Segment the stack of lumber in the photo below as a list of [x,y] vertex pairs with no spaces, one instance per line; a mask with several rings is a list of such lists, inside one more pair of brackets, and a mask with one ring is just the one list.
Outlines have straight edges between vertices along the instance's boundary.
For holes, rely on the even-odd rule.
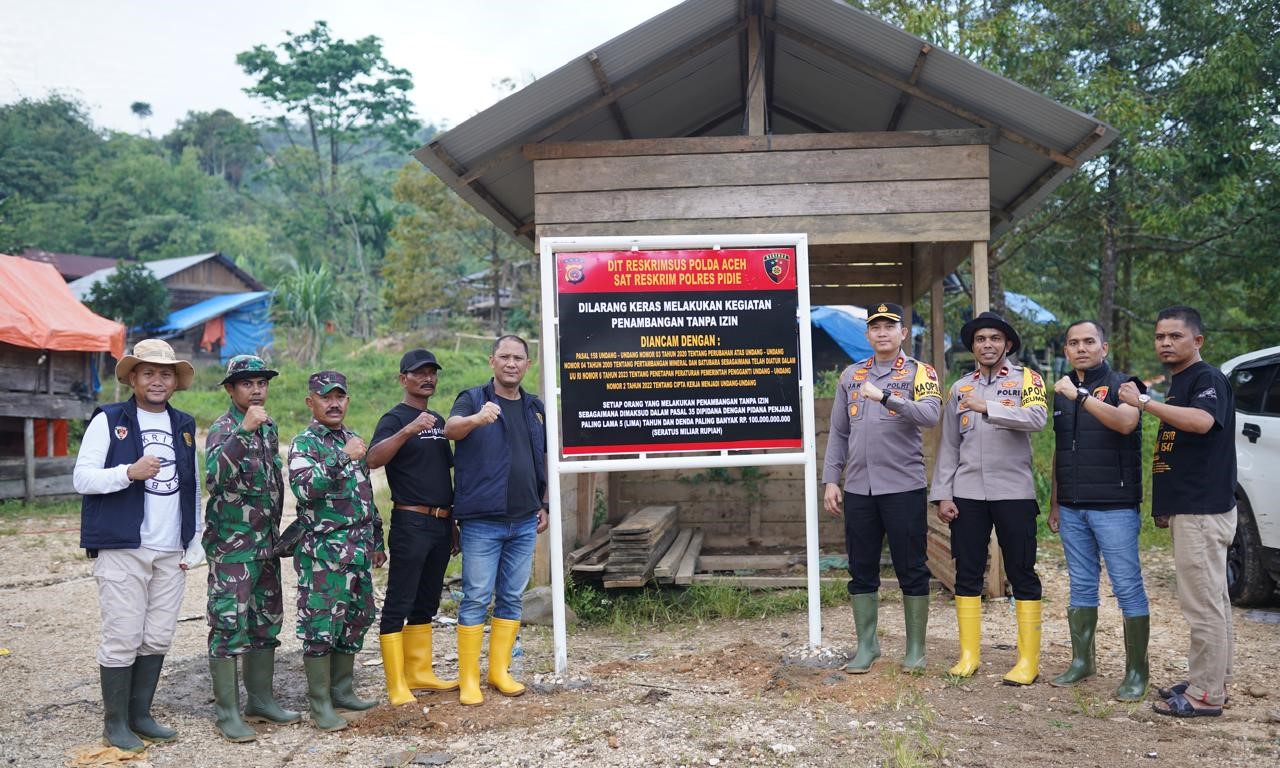
[[611,525],[605,524],[593,532],[587,543],[565,555],[565,566],[574,573],[593,574],[600,574],[604,571],[609,552]]
[[650,506],[637,511],[612,528],[609,535],[609,552],[604,571],[604,584],[606,588],[644,586],[653,575],[655,566],[667,551],[677,535],[677,508],[673,506]]

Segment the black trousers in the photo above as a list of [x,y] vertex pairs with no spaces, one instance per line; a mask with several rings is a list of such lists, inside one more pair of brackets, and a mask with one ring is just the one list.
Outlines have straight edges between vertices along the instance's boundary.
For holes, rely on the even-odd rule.
[[381,634],[400,632],[406,624],[427,624],[433,619],[439,607],[444,574],[451,555],[453,520],[446,518],[438,518],[403,509],[393,509],[388,539],[389,559],[387,588],[379,626]]
[[848,555],[850,578],[847,591],[852,595],[878,592],[880,585],[880,560],[884,539],[887,534],[892,562],[903,594],[907,596],[928,596],[930,575],[926,563],[927,501],[925,489],[881,495],[861,495],[844,492],[844,518],[846,551]]
[[950,523],[952,555],[956,563],[955,595],[968,597],[981,596],[987,559],[987,550],[993,525],[1003,557],[1005,571],[1016,600],[1040,600],[1042,595],[1041,583],[1035,571],[1036,555],[1036,521],[1038,505],[1035,499],[984,501],[955,498],[959,516]]

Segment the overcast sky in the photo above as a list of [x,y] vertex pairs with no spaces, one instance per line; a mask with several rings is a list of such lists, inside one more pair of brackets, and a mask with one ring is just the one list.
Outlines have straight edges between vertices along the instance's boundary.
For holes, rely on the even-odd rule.
[[258,44],[275,45],[285,39],[285,31],[304,33],[317,19],[329,22],[333,36],[351,41],[371,34],[381,37],[388,62],[411,71],[415,85],[411,94],[423,123],[456,125],[500,98],[492,83],[505,76],[523,82],[549,73],[564,63],[674,5],[678,0],[368,0],[222,0],[216,3],[175,0],[0,0],[0,105],[26,97],[41,98],[54,89],[86,102],[97,127],[136,132],[144,127],[129,111],[133,101],[150,102],[154,115],[144,124],[155,136],[165,134],[188,112],[225,108],[243,118],[266,115],[267,109],[241,92],[251,82],[235,63],[235,55]]

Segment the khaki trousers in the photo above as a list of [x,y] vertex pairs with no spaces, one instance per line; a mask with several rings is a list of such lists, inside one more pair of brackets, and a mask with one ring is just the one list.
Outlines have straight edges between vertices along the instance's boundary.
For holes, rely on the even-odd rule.
[[1225,699],[1225,686],[1231,680],[1234,636],[1226,573],[1226,555],[1236,529],[1237,513],[1234,508],[1226,514],[1180,514],[1172,516],[1170,526],[1173,538],[1178,600],[1190,633],[1188,688],[1185,696],[1213,706],[1221,706]]
[[164,552],[145,548],[100,550],[93,571],[98,587],[101,618],[101,640],[97,653],[98,664],[105,667],[129,667],[140,656],[166,654],[171,645],[185,589],[185,573],[180,567],[182,551]]

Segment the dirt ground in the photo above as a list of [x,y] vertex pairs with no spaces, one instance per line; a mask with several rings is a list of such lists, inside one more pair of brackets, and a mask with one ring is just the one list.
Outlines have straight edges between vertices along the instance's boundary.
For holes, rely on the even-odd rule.
[[[830,607],[823,612],[825,653],[807,652],[805,615],[794,614],[763,620],[640,628],[634,631],[571,630],[569,679],[551,679],[552,640],[549,628],[525,628],[521,674],[532,690],[516,700],[487,693],[483,706],[462,709],[453,694],[421,693],[416,705],[372,709],[342,733],[326,734],[302,725],[260,728],[256,744],[232,745],[220,740],[213,726],[205,649],[204,568],[191,574],[176,638],[157,697],[156,717],[181,731],[177,743],[150,747],[139,766],[380,766],[452,758],[452,766],[598,765],[603,766],[745,765],[792,766],[1091,766],[1158,765],[1259,766],[1280,764],[1280,663],[1280,626],[1275,613],[1235,610],[1236,648],[1232,705],[1221,718],[1183,721],[1152,715],[1149,704],[1121,705],[1108,698],[1122,672],[1120,617],[1112,600],[1099,610],[1099,676],[1076,690],[1057,689],[1043,682],[1061,670],[1070,656],[1066,623],[1066,572],[1059,553],[1044,553],[1040,569],[1046,594],[1041,682],[1025,689],[1002,686],[999,678],[1015,661],[1013,608],[1002,600],[985,604],[982,668],[973,679],[957,683],[944,677],[957,647],[953,607],[946,595],[936,595],[929,620],[929,672],[918,677],[899,674],[893,663],[903,648],[901,599],[885,595],[880,624],[884,657],[867,676],[848,676],[832,666],[853,641],[849,609]],[[64,766],[71,750],[96,744],[102,728],[95,650],[98,628],[95,586],[76,540],[76,520],[44,518],[17,523],[18,532],[0,536],[0,646],[9,653],[0,656],[0,765]],[[1167,684],[1183,678],[1187,638],[1177,606],[1169,557],[1153,551],[1144,555],[1153,615],[1151,648],[1153,683]],[[288,609],[276,685],[286,706],[305,710],[302,664]],[[360,657],[358,688],[368,697],[384,693],[375,632]],[[456,671],[454,630],[448,625],[436,629],[438,672]]]

